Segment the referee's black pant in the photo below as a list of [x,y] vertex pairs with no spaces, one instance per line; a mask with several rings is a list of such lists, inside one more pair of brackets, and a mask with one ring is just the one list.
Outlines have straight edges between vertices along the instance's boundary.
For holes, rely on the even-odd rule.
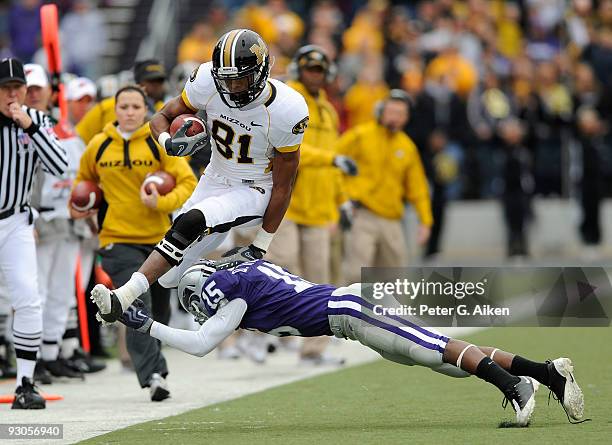
[[[153,373],[158,373],[164,377],[168,374],[167,363],[161,351],[161,342],[154,338],[129,328],[126,335],[127,348],[131,358],[141,387],[147,387]],[[137,271],[153,249],[155,245],[131,244],[113,244],[101,249],[102,267],[112,280],[115,287],[121,286],[127,282],[133,273]],[[153,319],[167,325],[170,317],[170,306],[169,302],[170,290],[162,287],[156,281],[147,292],[139,297],[151,312]]]

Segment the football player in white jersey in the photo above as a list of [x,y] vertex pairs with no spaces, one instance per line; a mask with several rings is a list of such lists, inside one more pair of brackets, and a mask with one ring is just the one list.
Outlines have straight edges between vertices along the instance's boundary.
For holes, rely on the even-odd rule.
[[[302,95],[283,83],[269,77],[271,62],[266,44],[257,33],[247,29],[236,29],[222,35],[213,51],[212,62],[202,64],[190,76],[181,95],[169,101],[150,121],[151,132],[170,155],[185,156],[208,146],[212,152],[211,160],[192,195],[185,204],[170,229],[141,267],[127,283],[112,292],[102,285],[97,285],[92,292],[92,300],[99,306],[101,318],[109,322],[116,321],[125,309],[156,280],[166,287],[176,287],[183,272],[191,265],[221,244],[231,227],[263,224],[251,246],[233,249],[228,260],[241,259],[253,260],[263,257],[288,207],[299,161],[299,149],[308,121],[308,109]],[[206,122],[207,132],[189,136],[185,133],[192,123],[188,121],[172,136],[167,132],[171,123],[179,114],[196,113]]]

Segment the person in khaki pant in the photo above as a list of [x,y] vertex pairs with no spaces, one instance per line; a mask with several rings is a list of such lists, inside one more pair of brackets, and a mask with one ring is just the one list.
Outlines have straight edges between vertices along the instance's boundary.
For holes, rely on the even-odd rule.
[[356,207],[352,229],[348,233],[346,249],[345,278],[349,283],[360,282],[361,267],[381,266],[386,267],[407,265],[406,244],[401,222],[406,200],[413,206],[420,220],[418,239],[420,244],[427,241],[433,221],[428,185],[416,146],[402,130],[409,118],[410,106],[408,96],[401,90],[392,90],[388,98],[377,106],[376,119],[350,129],[339,139],[337,148],[338,152],[354,158],[360,168],[359,175],[346,179],[346,187]]
[[[270,246],[266,258],[282,266],[294,274],[300,275],[310,281],[321,283],[330,283],[330,256],[331,232],[340,219],[340,213],[345,212],[342,221],[348,223],[348,207],[350,203],[343,189],[343,174],[356,174],[356,165],[349,157],[339,155],[333,150],[338,137],[338,117],[322,88],[333,76],[334,67],[322,49],[313,45],[308,45],[298,50],[289,68],[293,79],[287,83],[303,95],[308,105],[310,119],[301,148],[301,157],[297,178],[288,210]],[[341,360],[324,356],[323,352],[329,341],[329,336],[305,339],[300,353],[303,364],[342,364]]]

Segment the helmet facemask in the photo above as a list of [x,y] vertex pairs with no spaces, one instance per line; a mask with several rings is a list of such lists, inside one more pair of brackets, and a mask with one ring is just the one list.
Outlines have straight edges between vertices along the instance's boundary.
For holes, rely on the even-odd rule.
[[211,315],[205,305],[202,298],[202,290],[207,278],[215,272],[214,263],[207,260],[202,260],[189,268],[182,276],[179,281],[178,290],[178,296],[181,306],[189,313],[193,316],[196,322],[203,324]]
[[[270,58],[267,47],[261,38],[255,32],[248,30],[235,30],[227,33],[219,40],[213,52],[213,67],[211,71],[217,91],[225,104],[231,108],[242,108],[257,99],[264,90],[270,71]],[[234,35],[237,40],[234,43]]]

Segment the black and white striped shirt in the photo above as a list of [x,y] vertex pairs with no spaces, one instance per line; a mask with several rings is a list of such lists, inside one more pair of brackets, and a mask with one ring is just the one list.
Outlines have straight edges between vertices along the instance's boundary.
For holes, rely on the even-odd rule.
[[41,111],[22,106],[33,121],[32,125],[26,130],[21,129],[14,121],[0,113],[0,213],[8,210],[20,208],[29,204],[33,180],[38,167],[41,163],[43,170],[56,176],[61,176],[66,172],[68,165],[66,153],[53,131],[53,126],[49,117]]

